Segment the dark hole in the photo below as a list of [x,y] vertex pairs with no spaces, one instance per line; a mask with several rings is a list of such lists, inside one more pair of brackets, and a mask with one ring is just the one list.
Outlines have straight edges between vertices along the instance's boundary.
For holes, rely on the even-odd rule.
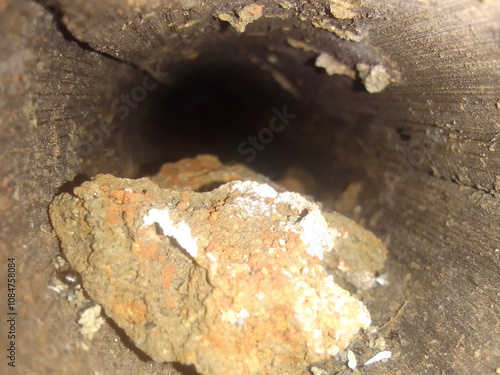
[[154,92],[148,103],[149,107],[138,121],[142,126],[131,124],[134,128],[126,135],[127,149],[136,150],[138,138],[142,143],[142,148],[147,147],[149,155],[143,162],[139,171],[140,176],[155,174],[164,163],[208,153],[217,155],[223,162],[235,161],[239,163],[245,163],[265,174],[269,174],[286,168],[299,150],[290,140],[299,123],[288,120],[286,126],[281,127],[281,120],[277,117],[274,128],[284,128],[279,132],[273,131],[270,126],[272,119],[282,112],[287,116],[296,115],[300,112],[299,103],[291,94],[281,88],[267,72],[247,61],[229,61],[210,56],[206,58],[199,57],[196,62],[167,66],[171,77],[177,77],[174,81],[165,82],[160,89]]
[[403,130],[404,129],[398,128],[397,131],[401,139],[401,140],[405,141],[409,141],[411,138],[412,137]]

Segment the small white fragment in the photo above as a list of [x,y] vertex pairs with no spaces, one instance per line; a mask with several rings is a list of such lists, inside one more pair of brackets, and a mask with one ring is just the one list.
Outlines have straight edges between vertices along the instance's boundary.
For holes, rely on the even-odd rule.
[[68,286],[57,279],[54,279],[53,281],[53,285],[48,285],[47,288],[57,293],[62,293],[60,292],[64,291],[68,290]]
[[355,71],[346,65],[340,62],[328,53],[321,52],[316,59],[315,66],[319,67],[324,68],[328,75],[332,76],[333,75],[343,75],[355,80],[356,76]]
[[100,305],[95,305],[83,311],[78,321],[81,326],[79,331],[83,336],[89,340],[93,340],[92,339],[94,335],[100,328],[104,324],[104,320],[101,316],[101,309],[102,309]]
[[326,221],[318,208],[307,214],[299,223],[303,230],[301,234],[302,241],[309,244],[309,246],[306,251],[312,256],[317,256],[321,261],[323,258],[323,254],[329,251],[333,246],[333,242]]
[[392,356],[392,352],[390,351],[381,351],[375,355],[370,359],[366,362],[365,361],[364,366],[370,365],[377,362],[387,359],[390,359]]
[[189,226],[182,221],[176,224],[170,219],[170,215],[168,210],[151,209],[148,213],[148,215],[144,217],[144,223],[147,225],[151,225],[155,222],[159,224],[163,231],[163,235],[174,237],[181,246],[194,258],[196,257],[198,249],[197,242],[197,238],[193,238]]
[[348,350],[347,355],[348,361],[347,366],[351,369],[355,369],[357,366],[357,361],[354,353],[350,350]]
[[53,291],[57,293],[59,293],[62,291],[60,290],[56,287],[51,285],[50,285],[46,287],[48,288],[48,289]]
[[379,285],[384,286],[388,283],[387,276],[387,274],[382,274],[376,278],[376,281]]
[[68,302],[70,302],[72,306],[80,307],[84,305],[88,301],[82,289],[76,289],[73,293],[69,293],[66,298]]
[[282,273],[288,277],[288,278],[293,279],[294,279],[294,277],[291,273],[284,269],[282,269]]
[[207,257],[212,263],[217,264],[217,259],[211,252],[207,252],[206,255]]
[[52,263],[53,263],[55,268],[58,269],[62,268],[62,267],[66,266],[66,260],[59,256],[55,258]]
[[313,46],[301,41],[291,38],[287,38],[286,40],[289,45],[294,48],[301,49],[305,51],[309,51],[320,52],[319,49]]
[[377,93],[382,91],[389,85],[391,81],[391,77],[383,65],[379,64],[372,67],[367,64],[362,63],[358,63],[356,67],[359,73],[359,75],[365,86],[366,90],[370,93]]
[[218,266],[217,258],[210,252],[206,252],[205,255],[210,261],[210,272],[211,274],[215,274],[217,270]]
[[245,309],[241,309],[239,313],[234,312],[232,309],[230,309],[226,311],[221,311],[221,320],[235,325],[239,327],[243,326],[244,322],[244,320],[250,316],[247,310]]
[[299,89],[294,85],[290,79],[282,73],[279,71],[275,69],[270,69],[271,76],[272,76],[275,81],[279,84],[282,89],[288,92],[298,100],[301,98],[301,93]]
[[262,184],[258,182],[254,181],[237,181],[231,184],[230,192],[233,192],[237,190],[246,193],[253,193],[263,198],[276,198],[278,195],[277,191],[269,185],[264,183]]

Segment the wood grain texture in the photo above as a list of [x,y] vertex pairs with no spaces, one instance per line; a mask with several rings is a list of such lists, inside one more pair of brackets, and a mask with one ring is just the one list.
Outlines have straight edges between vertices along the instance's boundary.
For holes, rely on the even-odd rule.
[[[499,315],[500,249],[500,68],[500,3],[468,0],[427,2],[399,1],[364,1],[365,15],[352,23],[365,35],[360,43],[349,42],[297,18],[313,5],[290,0],[296,8],[284,9],[272,1],[262,1],[266,9],[285,18],[263,18],[247,26],[247,33],[240,37],[213,17],[213,12],[240,9],[245,2],[137,2],[127,9],[113,1],[59,1],[55,18],[39,5],[24,1],[8,1],[9,6],[0,15],[0,30],[10,37],[0,40],[0,52],[5,61],[0,67],[0,131],[0,174],[2,178],[0,208],[3,217],[0,248],[3,255],[14,253],[26,267],[22,282],[24,311],[21,327],[32,334],[21,337],[23,351],[18,355],[24,373],[81,373],[129,371],[148,374],[163,373],[172,367],[148,363],[119,337],[121,333],[108,325],[89,351],[81,349],[76,323],[77,309],[46,288],[55,272],[51,262],[59,250],[48,223],[47,204],[59,188],[77,175],[110,172],[120,176],[134,176],[140,164],[159,157],[141,136],[139,124],[161,105],[163,88],[151,92],[151,97],[120,123],[111,109],[112,103],[141,84],[146,74],[183,61],[191,53],[227,44],[235,47],[218,55],[223,57],[256,55],[265,61],[270,45],[285,63],[282,71],[305,82],[302,118],[315,118],[283,134],[297,152],[293,161],[316,175],[322,186],[321,199],[337,196],[348,183],[361,182],[360,212],[349,212],[386,241],[391,254],[388,286],[362,295],[395,357],[388,362],[361,369],[364,374],[489,374],[500,366]],[[360,61],[385,64],[402,77],[379,94],[369,95],[345,77],[337,78],[319,74],[307,64],[314,55],[286,46],[286,36],[307,41],[351,66]],[[115,119],[117,127],[85,156],[79,149],[99,127],[101,118]],[[341,364],[333,362],[327,365],[334,371]]]

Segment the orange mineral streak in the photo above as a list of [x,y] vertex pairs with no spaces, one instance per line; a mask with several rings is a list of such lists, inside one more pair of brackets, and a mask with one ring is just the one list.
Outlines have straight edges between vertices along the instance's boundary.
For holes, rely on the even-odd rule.
[[182,201],[187,203],[188,202],[190,201],[191,196],[191,192],[189,191],[185,191],[181,193],[181,197]]
[[286,241],[286,246],[287,250],[292,250],[302,243],[302,241],[299,234],[292,232],[290,232]]
[[127,320],[132,323],[136,323],[140,322],[144,320],[147,314],[148,310],[144,300],[140,299],[136,299],[130,300],[123,297],[122,298],[116,297],[111,302],[112,309],[111,309],[118,318]]
[[134,206],[130,205],[131,206],[125,206],[124,210],[123,211],[123,218],[126,224],[129,226],[133,225],[136,215],[137,206],[133,205]]
[[[235,345],[234,341],[229,338],[226,332],[213,329],[207,332],[208,339],[212,344],[214,349],[215,349],[222,353],[233,353]],[[231,324],[229,323],[220,323],[223,324]]]
[[257,5],[251,10],[249,10],[249,13],[253,15],[255,15],[261,13],[263,9],[266,6],[262,5]]
[[106,182],[102,182],[102,180],[98,182],[99,189],[100,188],[103,192],[107,192],[111,190],[110,183]]
[[109,209],[107,212],[106,217],[103,223],[103,227],[109,227],[121,224],[122,222],[122,208],[118,204],[111,202],[109,202]]
[[197,184],[201,181],[201,177],[197,176],[193,176],[193,171],[196,171],[205,169],[209,170],[208,165],[205,160],[199,160],[200,158],[195,159],[185,159],[181,161],[178,165],[167,164],[162,167],[159,173],[160,174],[166,177],[169,182],[170,188],[176,188],[186,186],[192,186]]
[[171,299],[167,298],[164,302],[163,306],[166,311],[171,311],[178,307],[177,302],[179,302],[175,299]]
[[248,265],[251,269],[258,270],[262,269],[264,267],[268,267],[272,266],[271,260],[267,254],[263,253],[256,253],[249,256],[248,261],[247,260]]
[[107,194],[111,197],[119,204],[123,204],[125,200],[124,199],[127,193],[130,194],[124,190],[113,190],[115,191],[111,191]]
[[163,267],[162,270],[162,289],[168,289],[170,286],[172,281],[175,274],[176,269],[175,264],[171,263],[173,264],[168,264]]
[[180,210],[185,211],[189,208],[189,206],[186,201],[182,201],[177,204],[176,208]]
[[[124,190],[114,190],[107,193],[110,198],[110,209],[108,212],[107,219],[103,225],[111,225],[118,224],[118,220],[124,219],[125,223],[129,226],[133,225],[134,218],[137,216],[136,211],[138,206],[142,204],[144,200],[144,195]],[[118,205],[124,207],[122,212],[119,212]]]
[[159,260],[159,254],[158,243],[154,241],[143,241],[139,240],[134,242],[137,246],[133,246],[133,253],[139,258],[144,259],[148,259]]
[[229,259],[241,259],[242,254],[245,254],[245,249],[241,247],[235,246],[223,246],[225,247],[221,247],[219,251],[226,257]]
[[278,233],[272,232],[272,231],[268,229],[264,229],[263,228],[261,237],[263,245],[267,248],[275,248],[279,246],[279,242],[278,241],[281,237],[282,236]]
[[220,244],[220,239],[218,238],[211,238],[209,242],[206,248],[205,247],[205,252],[211,252],[217,249]]

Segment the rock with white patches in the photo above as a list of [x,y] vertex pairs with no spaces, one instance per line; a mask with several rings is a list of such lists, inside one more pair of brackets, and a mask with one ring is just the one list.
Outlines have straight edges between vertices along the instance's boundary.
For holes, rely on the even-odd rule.
[[370,317],[365,305],[338,286],[322,265],[322,259],[334,249],[342,239],[343,228],[335,228],[326,220],[317,204],[296,193],[280,192],[268,185],[252,181],[231,181],[209,192],[200,193],[182,188],[178,190],[163,189],[148,179],[133,180],[116,178],[110,175],[101,175],[75,189],[73,195],[65,193],[55,198],[50,207],[50,216],[69,263],[82,276],[84,289],[127,334],[137,346],[157,361],[172,361],[195,365],[199,374],[276,374],[276,363],[282,373],[298,373],[310,363],[328,358],[332,354],[345,349],[361,328],[368,328]]

